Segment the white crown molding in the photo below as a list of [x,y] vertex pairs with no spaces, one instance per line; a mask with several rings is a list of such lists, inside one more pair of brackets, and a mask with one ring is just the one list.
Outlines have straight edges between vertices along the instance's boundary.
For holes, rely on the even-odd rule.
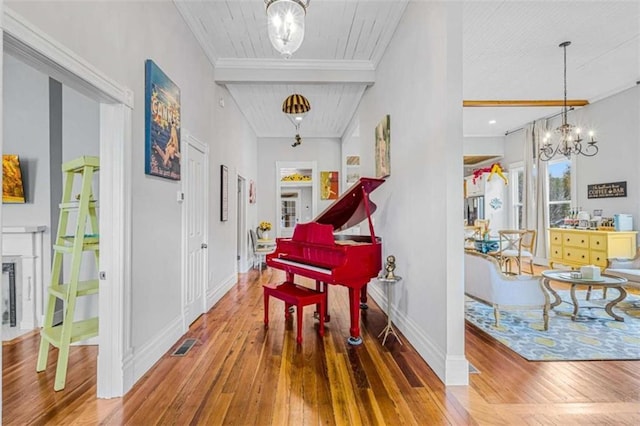
[[307,59],[295,59],[251,58],[220,58],[215,62],[215,68],[229,68],[264,69],[289,70],[289,69],[302,70],[311,70],[352,71],[376,71],[372,62],[367,60],[329,60]]
[[[98,92],[101,98],[108,97],[133,109],[134,107],[133,92],[127,88],[108,78],[93,66],[64,46],[31,24],[16,12],[5,6],[3,16],[2,28],[5,34],[5,43],[7,50],[27,59],[37,57],[37,62],[47,65],[49,74],[65,83],[70,84],[74,87],[87,90],[93,93]],[[72,82],[69,81],[68,74],[75,76]],[[55,75],[56,70],[64,70]],[[33,64],[33,60],[28,61]]]
[[319,83],[354,83],[372,85],[375,81],[375,69],[371,61],[315,60],[285,60],[263,59],[238,59],[224,58],[215,62],[214,79],[218,84],[259,83],[285,83],[289,84],[302,83],[310,84]]

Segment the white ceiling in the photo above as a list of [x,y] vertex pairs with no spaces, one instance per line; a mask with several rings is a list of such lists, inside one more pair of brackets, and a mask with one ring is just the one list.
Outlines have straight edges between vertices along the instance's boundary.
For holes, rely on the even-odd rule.
[[[290,60],[282,60],[271,46],[267,33],[264,0],[217,0],[201,1],[175,0],[176,5],[215,67],[215,81],[226,86],[259,137],[293,137],[294,128],[281,111],[282,101],[291,93],[301,93],[309,99],[312,108],[299,129],[303,137],[342,137],[366,88],[375,82],[375,69],[389,43],[407,5],[407,0],[312,0],[307,13],[305,38],[301,47]],[[566,40],[573,41],[567,49],[568,98],[595,101],[633,86],[640,78],[640,1],[513,1],[465,1],[463,7],[463,96],[465,100],[561,99],[563,95],[563,53],[558,44]],[[558,112],[560,108],[465,108],[463,114],[464,135],[469,136],[499,136],[535,119]]]

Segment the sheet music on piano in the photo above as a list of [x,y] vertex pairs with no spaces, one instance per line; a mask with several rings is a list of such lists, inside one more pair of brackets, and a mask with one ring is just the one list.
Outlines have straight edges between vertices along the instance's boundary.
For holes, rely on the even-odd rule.
[[[283,270],[287,273],[287,281],[294,282],[295,274],[316,280],[316,288],[328,291],[328,284],[346,286],[349,292],[350,318],[350,335],[348,342],[354,346],[362,343],[359,324],[361,303],[366,309],[366,286],[371,279],[376,277],[382,268],[381,255],[381,239],[375,235],[371,214],[375,211],[376,206],[369,198],[369,194],[385,181],[382,179],[362,177],[333,203],[311,222],[296,225],[292,238],[277,238],[276,243],[276,250],[267,257],[267,264],[271,267]],[[370,235],[333,234],[335,232],[349,228],[362,222],[366,218],[368,222]],[[328,313],[325,320],[329,318]]]

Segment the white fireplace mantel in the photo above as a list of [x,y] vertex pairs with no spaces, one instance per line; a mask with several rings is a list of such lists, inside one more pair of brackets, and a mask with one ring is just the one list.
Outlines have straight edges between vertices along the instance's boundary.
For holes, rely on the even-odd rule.
[[21,300],[17,301],[21,306],[22,316],[19,326],[25,331],[39,327],[42,320],[44,288],[43,283],[43,236],[46,226],[9,226],[2,228],[2,252],[3,262],[17,263],[16,273],[16,288],[20,288]]

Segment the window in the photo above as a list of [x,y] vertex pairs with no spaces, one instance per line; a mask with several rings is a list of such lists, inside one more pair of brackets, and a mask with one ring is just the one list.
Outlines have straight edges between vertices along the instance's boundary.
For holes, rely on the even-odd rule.
[[562,158],[563,159],[548,161],[547,185],[548,189],[548,209],[549,225],[553,227],[563,223],[563,219],[568,215],[571,207],[572,197],[572,165],[570,159]]
[[523,223],[524,203],[524,167],[521,162],[510,166],[510,184],[512,192],[511,194],[512,206],[511,216],[512,220],[512,229],[525,229],[525,224]]

